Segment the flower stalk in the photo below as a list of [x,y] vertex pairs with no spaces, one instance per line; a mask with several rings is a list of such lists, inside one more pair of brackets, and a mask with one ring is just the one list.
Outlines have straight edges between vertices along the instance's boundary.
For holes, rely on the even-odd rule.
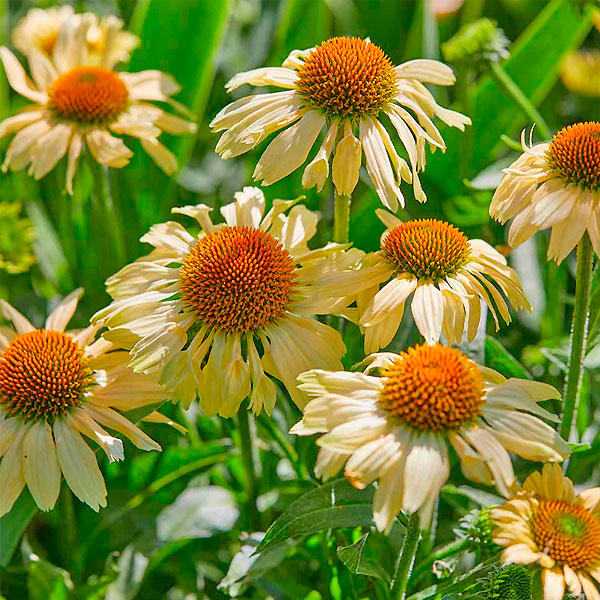
[[256,532],[259,528],[259,514],[257,506],[258,490],[258,484],[256,472],[256,463],[254,453],[256,435],[253,418],[250,416],[248,411],[243,408],[238,412],[238,422],[240,434],[242,455],[246,476],[246,487],[248,502],[248,524],[251,530]]
[[591,285],[594,253],[590,239],[587,232],[578,244],[577,255],[576,291],[570,342],[569,362],[564,392],[564,407],[560,430],[560,434],[567,441],[571,432],[573,417],[578,406],[583,372],[583,361],[585,357],[591,293]]
[[345,196],[335,192],[334,207],[334,225],[333,238],[335,243],[347,243],[349,239],[349,224],[350,218],[351,196]]
[[402,548],[398,556],[390,590],[390,595],[393,600],[404,600],[406,596],[406,591],[416,554],[420,536],[420,522],[418,513],[414,513],[409,516]]

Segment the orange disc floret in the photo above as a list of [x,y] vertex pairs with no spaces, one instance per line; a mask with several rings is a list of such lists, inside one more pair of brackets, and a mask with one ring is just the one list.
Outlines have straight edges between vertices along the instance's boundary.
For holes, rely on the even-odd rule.
[[530,520],[534,540],[539,550],[545,552],[560,565],[567,565],[574,570],[585,569],[600,562],[600,522],[596,516],[583,506],[559,500],[540,500]]
[[7,413],[27,420],[40,419],[51,421],[57,417],[65,415],[71,407],[79,406],[85,392],[93,382],[93,371],[89,367],[89,359],[85,357],[83,349],[68,335],[56,331],[37,330],[16,336],[0,356],[0,404]]
[[546,154],[546,161],[554,173],[568,182],[593,191],[600,189],[600,122],[585,122],[568,126],[557,132],[549,144]]
[[432,219],[421,219],[406,222],[399,225],[390,230],[382,241],[381,252],[398,274],[403,273],[409,273],[418,278],[425,278],[437,282],[449,275],[455,274],[459,269],[467,263],[470,257],[470,249],[467,238],[458,228],[443,221]]
[[309,53],[304,59],[304,63],[297,71],[297,89],[311,105],[322,110],[329,116],[344,117],[358,115],[375,115],[394,98],[397,92],[396,78],[393,66],[390,60],[380,47],[367,40],[354,37],[334,37],[324,42]]
[[72,69],[60,75],[51,85],[48,90],[48,105],[59,118],[84,123],[102,123],[114,121],[126,108],[129,100],[129,93],[125,84],[115,72],[107,68],[95,66],[80,66]]
[[248,332],[260,329],[283,314],[293,292],[295,263],[290,255],[272,235],[252,227],[235,226],[221,228],[200,239],[183,262],[180,272],[179,285],[183,303],[198,316],[202,323],[226,332]]
[[402,352],[397,360],[382,371],[384,385],[379,398],[379,405],[401,423],[411,428],[421,431],[438,432],[457,429],[474,422],[482,413],[482,409],[485,403],[483,379],[475,364],[465,355],[453,348],[440,345],[431,345],[423,344]]

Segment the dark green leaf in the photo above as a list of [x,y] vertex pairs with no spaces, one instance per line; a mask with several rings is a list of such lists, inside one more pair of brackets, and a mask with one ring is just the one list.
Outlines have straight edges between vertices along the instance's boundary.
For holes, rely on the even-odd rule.
[[24,491],[16,502],[11,511],[0,519],[0,567],[6,567],[9,563],[14,553],[23,534],[37,511],[37,507],[33,499],[27,490]]
[[353,574],[364,575],[381,579],[388,583],[391,579],[390,576],[381,565],[364,557],[363,554],[369,534],[367,531],[356,543],[349,546],[337,548],[337,555],[344,564]]
[[512,356],[504,346],[496,339],[490,336],[486,336],[485,343],[485,365],[497,371],[507,377],[514,377],[524,379],[533,379],[527,371],[519,362],[516,358]]

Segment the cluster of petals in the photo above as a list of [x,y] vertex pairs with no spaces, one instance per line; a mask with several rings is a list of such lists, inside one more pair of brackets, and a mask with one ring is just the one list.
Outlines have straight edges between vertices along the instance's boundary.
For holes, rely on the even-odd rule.
[[[358,181],[363,153],[366,168],[377,194],[385,206],[395,213],[399,205],[404,206],[404,198],[400,188],[401,180],[412,183],[416,199],[423,202],[427,199],[417,174],[426,167],[425,145],[446,151],[444,140],[432,120],[436,116],[448,125],[462,129],[471,122],[468,117],[439,105],[424,84],[452,85],[456,79],[451,69],[438,61],[422,59],[407,62],[394,68],[395,95],[378,113],[342,117],[328,114],[311,103],[298,87],[298,71],[317,48],[292,51],[280,67],[265,67],[237,74],[227,84],[227,90],[231,92],[243,85],[280,87],[285,91],[253,95],[236,100],[219,112],[210,125],[215,132],[225,131],[216,146],[217,153],[227,160],[253,149],[270,135],[284,128],[270,143],[256,165],[254,179],[269,185],[289,175],[304,163],[320,135],[324,131],[323,141],[315,156],[305,169],[302,180],[304,187],[322,189],[329,176],[329,160],[332,155],[331,177],[338,193],[346,196],[352,193]],[[389,133],[381,122],[379,113],[384,113],[407,152],[410,165],[397,153]],[[367,40],[359,40],[365,45],[372,44]]]
[[[220,209],[226,223],[214,224],[209,215],[211,208],[203,204],[176,208],[172,212],[193,217],[201,227],[196,238],[181,225],[173,221],[155,225],[140,240],[155,247],[150,254],[125,267],[107,281],[107,289],[114,301],[94,317],[94,321],[110,328],[103,337],[131,350],[131,365],[136,372],[160,372],[162,381],[173,391],[174,399],[188,406],[197,395],[202,411],[208,415],[234,416],[245,398],[250,397],[250,406],[257,414],[264,408],[270,413],[276,401],[276,387],[268,374],[282,381],[296,404],[301,407],[306,403],[306,395],[295,386],[298,374],[313,368],[340,369],[345,347],[339,332],[316,319],[313,315],[340,313],[352,302],[352,297],[321,293],[320,280],[332,272],[352,267],[363,256],[359,250],[346,250],[347,246],[332,243],[313,251],[306,244],[316,233],[318,216],[296,201],[274,200],[270,211],[265,211],[265,197],[260,189],[248,187],[235,194],[235,201]],[[226,331],[202,322],[198,315],[187,307],[181,297],[181,266],[198,241],[221,228],[245,227],[264,232],[276,240],[294,261],[294,293],[281,316],[256,331]]]
[[[543,419],[556,422],[558,418],[540,406],[539,401],[561,397],[556,389],[545,383],[513,378],[507,379],[492,369],[473,364],[480,372],[484,382],[484,405],[479,417],[462,427],[441,431],[427,431],[408,426],[381,406],[385,378],[372,373],[404,359],[400,354],[378,353],[367,357],[365,372],[331,372],[316,370],[305,373],[299,378],[300,386],[312,399],[305,408],[302,420],[293,427],[291,432],[298,435],[324,434],[316,441],[320,449],[316,465],[316,475],[329,479],[342,469],[353,485],[361,489],[377,481],[373,505],[374,522],[379,530],[388,531],[399,512],[419,513],[424,527],[429,525],[435,502],[450,473],[448,446],[452,446],[459,458],[464,476],[476,482],[495,486],[501,494],[508,497],[516,482],[509,450],[531,461],[561,461],[570,454],[569,447]],[[423,402],[425,398],[415,398],[413,402]],[[449,392],[449,403],[454,400]]]
[[[155,377],[136,374],[127,365],[129,358],[128,353],[118,349],[111,343],[96,336],[99,327],[93,326],[70,332],[64,330],[76,310],[80,290],[69,295],[55,308],[47,319],[43,330],[36,330],[29,320],[6,302],[0,300],[0,314],[15,327],[0,327],[0,365],[7,348],[22,336],[36,331],[57,332],[69,337],[82,349],[93,378],[81,399],[64,414],[52,419],[41,417],[28,419],[5,409],[4,398],[0,398],[0,516],[8,512],[26,485],[40,509],[47,511],[53,508],[59,495],[62,475],[75,496],[95,510],[106,506],[107,491],[95,454],[84,440],[84,436],[96,443],[106,454],[110,461],[124,460],[123,442],[109,433],[104,427],[120,433],[142,450],[160,450],[160,446],[121,413],[161,402],[168,398],[168,394]],[[150,412],[146,418],[155,422],[169,422],[157,412]],[[48,373],[52,371],[52,365],[48,365]]]
[[[166,103],[184,115],[188,115],[186,109],[171,98],[180,88],[173,78],[156,70],[149,70],[136,73],[118,72],[114,70],[115,64],[128,56],[128,42],[124,43],[120,23],[104,22],[100,25],[95,17],[80,14],[78,18],[66,18],[60,23],[51,55],[34,45],[30,45],[26,54],[31,79],[14,54],[4,47],[0,49],[0,54],[9,83],[15,91],[34,103],[0,123],[0,137],[17,133],[8,148],[2,169],[20,170],[29,167],[29,173],[38,180],[51,171],[64,156],[68,157],[66,186],[69,193],[73,193],[73,180],[83,149],[87,147],[95,160],[104,165],[119,168],[128,164],[133,154],[119,136],[128,135],[139,139],[143,148],[168,175],[176,171],[177,159],[158,139],[162,132],[178,135],[196,132],[196,124],[173,114],[150,102]],[[53,89],[68,76],[76,78],[79,69],[82,81],[114,79],[120,95],[115,114],[97,121],[66,117],[53,108],[50,97]],[[103,31],[103,44],[90,47],[89,36],[99,29]],[[87,110],[75,96],[71,101],[81,110]],[[102,104],[107,99],[99,95],[95,102]],[[17,38],[23,40],[23,32]]]
[[574,597],[584,597],[588,600],[600,600],[600,594],[595,583],[600,582],[600,488],[585,489],[577,494],[571,480],[563,474],[561,468],[556,464],[544,466],[542,472],[532,473],[508,501],[490,512],[494,524],[493,541],[503,547],[502,560],[509,563],[539,566],[542,570],[542,580],[544,591],[544,600],[562,600],[567,592]]

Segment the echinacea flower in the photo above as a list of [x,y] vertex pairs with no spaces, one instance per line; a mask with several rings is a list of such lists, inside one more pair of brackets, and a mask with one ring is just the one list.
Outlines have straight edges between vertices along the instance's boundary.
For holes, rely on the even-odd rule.
[[296,377],[310,368],[341,368],[340,359],[346,350],[341,337],[336,330],[316,320],[312,315],[341,312],[352,301],[342,296],[320,293],[319,280],[333,271],[349,267],[363,254],[357,250],[345,251],[346,245],[333,244],[311,251],[307,244],[316,232],[317,215],[295,201],[274,200],[272,209],[265,214],[265,197],[259,189],[248,187],[235,195],[235,201],[220,209],[226,223],[215,225],[209,217],[210,207],[203,205],[174,208],[173,212],[194,217],[202,228],[197,238],[175,221],[154,225],[141,240],[156,247],[150,254],[125,267],[107,281],[107,291],[115,301],[97,314],[92,320],[108,327],[104,337],[131,350],[131,366],[138,372],[160,372],[162,380],[186,408],[197,395],[205,415],[235,416],[244,398],[250,397],[250,406],[257,414],[264,408],[270,414],[276,399],[276,387],[266,373],[282,381],[297,404],[302,407],[307,399],[296,387]]
[[106,487],[94,453],[82,436],[89,438],[103,450],[111,461],[124,460],[123,442],[108,432],[104,426],[121,434],[142,450],[160,450],[160,446],[120,413],[168,399],[168,393],[159,385],[156,377],[135,374],[127,366],[129,355],[102,339],[94,340],[98,328],[94,326],[66,333],[65,328],[75,311],[81,291],[76,291],[65,298],[49,316],[43,329],[37,329],[21,314],[6,302],[0,299],[0,312],[15,328],[0,327],[0,505],[0,516],[8,512],[26,485],[39,508],[45,511],[53,509],[59,494],[62,475],[75,495],[95,510],[106,506]]
[[594,581],[600,582],[600,488],[587,489],[576,494],[571,480],[564,475],[558,465],[545,465],[542,472],[534,472],[505,504],[491,510],[491,515],[495,525],[494,542],[503,547],[502,560],[506,562],[527,565],[537,565],[541,568],[545,600],[562,600],[567,589],[574,597],[583,597],[587,600],[600,600],[600,594]]
[[143,148],[166,174],[173,173],[177,167],[176,157],[157,140],[162,131],[174,134],[193,133],[196,129],[196,125],[169,113],[147,101],[163,102],[182,110],[181,106],[169,97],[180,89],[171,76],[152,70],[135,73],[116,72],[110,67],[89,63],[85,37],[90,25],[87,20],[81,20],[78,24],[60,28],[53,61],[34,47],[27,55],[33,82],[27,75],[15,56],[6,48],[0,48],[0,54],[11,88],[35,103],[24,110],[0,123],[0,138],[17,132],[10,145],[2,169],[21,170],[29,165],[29,173],[38,180],[52,170],[63,156],[68,155],[67,190],[72,194],[72,182],[84,143],[96,161],[107,166],[120,168],[128,164],[133,153],[121,139],[111,134],[129,135],[139,139]]
[[500,185],[494,195],[490,208],[491,216],[502,223],[512,218],[507,242],[514,247],[523,243],[539,230],[551,228],[548,257],[559,263],[570,253],[587,231],[596,254],[600,254],[600,122],[585,122],[567,126],[554,135],[552,141],[531,146],[527,146],[522,135],[523,154],[505,171]]
[[570,91],[586,96],[595,97],[600,97],[600,51],[596,49],[585,49],[568,54],[563,61],[561,65],[560,75],[563,83]]
[[35,49],[52,59],[63,50],[58,42],[60,29],[74,27],[84,20],[88,25],[85,31],[85,42],[89,62],[111,68],[117,63],[129,60],[131,51],[139,45],[139,39],[136,35],[123,30],[123,21],[113,16],[99,17],[92,13],[75,14],[73,7],[66,5],[44,9],[33,8],[17,23],[12,33],[13,46],[27,56]]
[[[458,350],[448,346],[422,344],[399,354],[387,353],[373,354],[365,361],[369,366],[364,373],[314,370],[300,375],[300,387],[313,398],[304,409],[304,417],[290,432],[300,435],[325,434],[317,440],[320,450],[315,471],[318,476],[330,478],[344,466],[344,474],[356,488],[363,488],[378,480],[373,509],[375,524],[380,531],[389,530],[399,510],[409,513],[420,512],[422,527],[429,523],[435,501],[450,472],[448,445],[452,445],[461,462],[464,475],[475,482],[495,485],[502,495],[508,496],[515,483],[515,476],[508,450],[533,461],[560,461],[570,454],[569,446],[542,418],[557,422],[558,418],[537,404],[542,400],[560,397],[559,392],[548,384],[513,378],[507,379],[491,369],[479,366]],[[375,369],[379,370],[379,376],[368,374]]]
[[387,227],[382,237],[380,251],[366,257],[363,268],[329,276],[323,283],[334,289],[354,290],[357,296],[361,327],[365,336],[365,352],[369,354],[389,344],[398,330],[407,300],[412,296],[411,309],[417,327],[428,343],[438,342],[442,332],[450,343],[460,343],[467,322],[467,340],[471,341],[476,335],[481,316],[480,298],[487,304],[498,328],[500,323],[496,310],[507,324],[512,320],[503,292],[515,308],[531,310],[515,271],[507,265],[505,257],[481,239],[469,240],[458,228],[443,221],[432,219],[422,219],[404,222],[384,210],[377,210],[377,215]]
[[[329,159],[333,154],[332,179],[338,194],[349,196],[358,182],[361,157],[364,152],[367,171],[383,204],[395,212],[404,199],[399,187],[401,180],[412,182],[416,199],[426,201],[417,173],[425,167],[425,144],[445,150],[444,141],[432,120],[436,116],[449,125],[462,129],[471,121],[463,115],[440,106],[423,84],[452,85],[455,80],[452,70],[442,63],[431,60],[413,60],[395,67],[381,48],[369,41],[353,37],[334,37],[313,48],[293,51],[280,67],[261,68],[235,75],[226,86],[230,92],[245,84],[281,87],[284,91],[249,96],[235,101],[223,109],[210,124],[214,131],[225,131],[215,149],[224,159],[236,157],[253,148],[271,134],[286,127],[268,146],[256,166],[253,177],[267,186],[289,175],[304,163],[324,127],[326,132],[317,154],[304,170],[303,187],[322,189],[329,175]],[[380,119],[384,114],[393,127],[409,156],[410,166],[397,154],[389,134]]]

